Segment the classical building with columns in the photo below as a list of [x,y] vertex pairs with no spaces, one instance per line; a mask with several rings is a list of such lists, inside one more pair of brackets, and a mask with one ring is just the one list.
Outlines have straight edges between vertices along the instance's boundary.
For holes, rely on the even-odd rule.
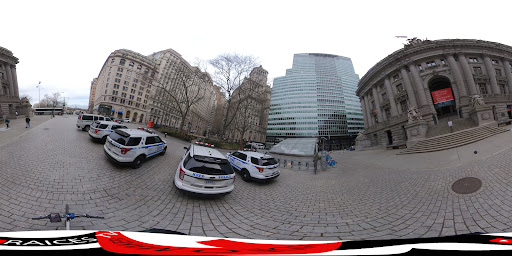
[[[512,47],[498,43],[479,40],[455,39],[428,41],[428,40],[410,39],[408,44],[388,56],[379,62],[364,75],[358,84],[357,95],[360,99],[364,116],[365,129],[364,136],[368,143],[364,147],[384,147],[404,145],[411,140],[411,134],[406,131],[411,124],[409,111],[418,116],[429,131],[434,131],[439,125],[450,125],[454,122],[466,119],[470,122],[474,119],[475,109],[471,98],[482,98],[488,108],[492,111],[490,117],[494,124],[506,123],[511,121],[512,91]],[[429,136],[436,136],[434,132]]]
[[12,52],[7,49],[0,47],[0,120],[7,117],[10,118],[15,118],[16,110],[20,114],[28,114],[28,109],[22,107],[20,100],[17,79],[16,68],[16,64],[20,61],[14,56],[13,56]]

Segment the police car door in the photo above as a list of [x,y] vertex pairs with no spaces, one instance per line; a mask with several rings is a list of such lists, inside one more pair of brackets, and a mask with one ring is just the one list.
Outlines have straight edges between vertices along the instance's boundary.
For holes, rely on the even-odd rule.
[[145,142],[145,144],[147,148],[147,156],[150,156],[156,153],[156,146],[154,145],[155,143],[155,137],[153,136],[149,136],[151,137],[146,137]]

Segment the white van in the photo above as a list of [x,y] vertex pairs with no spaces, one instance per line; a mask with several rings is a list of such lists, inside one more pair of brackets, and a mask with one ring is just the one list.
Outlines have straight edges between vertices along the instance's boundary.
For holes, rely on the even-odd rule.
[[77,125],[76,123],[77,128],[81,128],[84,131],[89,131],[90,128],[92,123],[95,121],[112,121],[112,119],[108,117],[105,117],[100,115],[88,114],[82,113],[78,116]]

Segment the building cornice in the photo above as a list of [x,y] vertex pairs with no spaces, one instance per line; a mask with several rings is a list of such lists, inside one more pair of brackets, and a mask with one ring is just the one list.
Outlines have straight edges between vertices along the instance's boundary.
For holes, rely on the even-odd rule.
[[15,64],[19,63],[19,59],[15,57],[14,57],[13,53],[9,50],[5,48],[1,47],[0,48],[0,59],[4,59],[5,60],[10,61],[10,63],[15,65]]

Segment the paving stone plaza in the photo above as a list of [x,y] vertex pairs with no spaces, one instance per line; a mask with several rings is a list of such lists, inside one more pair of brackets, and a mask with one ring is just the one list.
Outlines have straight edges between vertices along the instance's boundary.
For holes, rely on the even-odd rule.
[[[506,132],[461,148],[432,153],[405,155],[396,155],[397,151],[390,150],[354,152],[340,151],[330,154],[339,163],[334,167],[314,174],[312,170],[281,169],[281,176],[270,183],[246,183],[237,177],[234,192],[222,197],[197,197],[177,191],[172,182],[175,171],[187,143],[171,138],[165,138],[169,147],[166,155],[153,158],[138,169],[114,165],[106,159],[101,144],[91,141],[87,133],[76,128],[77,115],[52,118],[45,116],[34,116],[31,128],[26,129],[23,118],[12,120],[10,130],[0,128],[0,232],[11,231],[64,229],[64,224],[30,218],[54,212],[64,212],[65,204],[69,204],[72,212],[104,216],[101,220],[77,219],[72,221],[72,229],[85,230],[140,231],[151,228],[175,230],[191,235],[217,237],[292,240],[350,240],[434,237],[477,232],[512,232],[511,168],[512,164],[512,133]],[[465,176],[481,180],[481,186],[475,193],[459,194],[452,191],[452,184]],[[138,124],[127,124],[134,128]]]

